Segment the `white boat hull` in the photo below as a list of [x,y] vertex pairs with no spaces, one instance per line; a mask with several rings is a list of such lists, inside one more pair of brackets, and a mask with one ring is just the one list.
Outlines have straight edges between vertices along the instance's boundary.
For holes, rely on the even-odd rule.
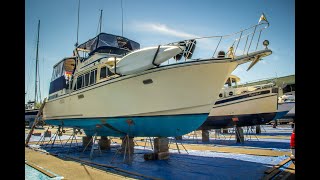
[[285,102],[283,103],[279,103],[279,111],[278,109],[279,113],[279,114],[281,113],[281,117],[280,115],[277,117],[277,119],[285,119],[294,118],[295,116],[295,102]]
[[[131,119],[136,122],[135,131],[131,132],[132,136],[173,136],[182,135],[190,132],[198,127],[204,122],[224,83],[233,70],[237,67],[238,62],[216,62],[210,60],[206,61],[197,61],[186,63],[171,65],[145,71],[138,74],[125,76],[93,85],[85,89],[73,92],[71,94],[62,96],[47,102],[44,108],[43,118],[45,119],[47,124],[60,125],[83,128],[89,134],[93,134],[96,124],[112,123],[113,128],[120,130],[122,132],[128,131],[128,125],[126,120]],[[192,125],[185,126],[184,121],[189,115],[203,115],[192,122],[192,119],[188,120]],[[109,132],[105,134],[101,131],[99,134],[114,136],[123,136],[123,134],[107,131]],[[149,125],[140,122],[150,119],[160,119],[157,117],[163,117],[158,121],[149,121]],[[158,128],[162,122],[167,124],[162,124],[167,130],[163,128]],[[145,128],[150,128],[154,131],[141,130]],[[172,116],[177,117],[182,118],[172,118]],[[85,121],[89,123],[80,123]]]
[[210,113],[206,121],[202,125],[199,129],[215,129],[232,127],[236,125],[240,127],[243,126],[250,126],[268,123],[270,121],[276,116],[277,106],[277,93],[272,93],[272,89],[269,88],[241,94],[217,100]]

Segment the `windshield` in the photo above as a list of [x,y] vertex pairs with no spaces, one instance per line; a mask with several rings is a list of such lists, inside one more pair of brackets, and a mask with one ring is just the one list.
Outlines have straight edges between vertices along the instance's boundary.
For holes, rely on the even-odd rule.
[[71,75],[72,74],[75,67],[75,59],[71,58],[67,58],[61,61],[57,64],[54,67],[52,76],[51,81],[53,81],[62,76],[65,75],[66,77]]

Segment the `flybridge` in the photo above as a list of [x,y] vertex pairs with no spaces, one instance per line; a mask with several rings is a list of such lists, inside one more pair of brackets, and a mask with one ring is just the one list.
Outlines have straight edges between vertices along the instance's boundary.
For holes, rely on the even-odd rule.
[[134,50],[140,49],[140,44],[127,38],[120,36],[104,33],[100,33],[100,34],[84,43],[78,46],[76,50],[81,51],[87,52],[89,56],[93,55],[95,52],[104,53],[108,53],[122,55]]

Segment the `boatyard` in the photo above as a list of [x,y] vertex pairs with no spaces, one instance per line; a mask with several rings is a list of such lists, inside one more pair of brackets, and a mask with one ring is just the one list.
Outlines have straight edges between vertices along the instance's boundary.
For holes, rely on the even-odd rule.
[[[289,158],[291,153],[289,144],[292,131],[292,125],[282,125],[274,128],[270,125],[263,125],[261,134],[257,134],[251,130],[245,131],[243,143],[237,143],[231,127],[228,133],[220,133],[210,132],[210,137],[209,142],[202,142],[201,132],[197,131],[183,136],[181,140],[170,139],[169,147],[170,159],[163,161],[152,161],[144,159],[144,154],[152,152],[152,147],[149,140],[145,138],[135,138],[134,152],[130,157],[115,153],[120,148],[121,140],[118,138],[111,139],[110,150],[100,150],[96,147],[90,160],[91,148],[83,152],[82,139],[84,134],[77,136],[77,142],[70,143],[71,131],[66,129],[66,133],[57,138],[53,146],[52,143],[46,144],[50,139],[49,135],[43,142],[40,137],[45,132],[44,128],[37,129],[33,132],[39,136],[32,136],[30,143],[30,148],[26,148],[26,162],[35,165],[44,169],[47,173],[51,174],[56,178],[77,179],[80,177],[84,179],[91,179],[109,178],[121,179],[125,178],[142,179],[180,179],[186,176],[190,178],[211,179],[232,179],[236,178],[243,179],[269,179],[273,178],[277,179],[282,178],[286,179],[294,177],[294,164]],[[26,129],[26,137],[29,130],[30,129]],[[51,132],[58,130],[54,128]],[[279,163],[281,167],[276,167]]]
[[284,180],[295,179],[295,108],[294,1],[285,0],[281,2],[274,1],[245,3],[234,1],[230,10],[230,3],[210,1],[184,2],[164,0],[160,1],[95,0],[91,2],[78,0],[73,1],[49,2],[26,0],[25,59],[25,180],[44,179],[230,179],[243,179]]

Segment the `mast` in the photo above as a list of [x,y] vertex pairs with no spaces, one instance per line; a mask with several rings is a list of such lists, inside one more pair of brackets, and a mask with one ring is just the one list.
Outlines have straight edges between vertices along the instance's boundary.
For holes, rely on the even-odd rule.
[[80,6],[80,0],[78,2],[78,17],[77,30],[77,40],[75,46],[76,48],[78,45],[78,41],[79,27],[79,20]]
[[104,10],[101,10],[100,15],[100,24],[99,22],[100,26],[100,32],[98,33],[101,33],[102,21],[102,11]]
[[40,20],[38,20],[38,30],[37,43],[36,58],[36,64],[35,79],[35,95],[34,100],[36,105],[37,99],[37,87],[38,71],[38,55],[39,39],[40,24]]
[[122,0],[121,1],[121,6],[122,20],[122,37],[123,35],[123,11]]
[[104,10],[100,9],[100,15],[98,24],[96,33],[97,35],[101,33],[102,25],[102,11]]

